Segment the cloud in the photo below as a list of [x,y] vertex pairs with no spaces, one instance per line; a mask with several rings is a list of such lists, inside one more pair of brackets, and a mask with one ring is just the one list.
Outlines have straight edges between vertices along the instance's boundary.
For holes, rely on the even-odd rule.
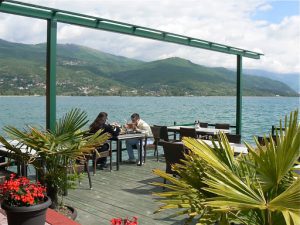
[[[218,0],[214,1],[208,0],[188,0],[184,1],[178,0],[124,0],[120,1],[104,0],[90,0],[86,3],[76,0],[57,0],[51,1],[29,0],[25,2],[102,17],[103,18],[110,19],[185,35],[228,45],[265,53],[261,60],[244,59],[244,68],[263,69],[276,72],[300,72],[300,62],[299,58],[300,52],[299,40],[300,34],[300,15],[287,15],[279,24],[273,24],[268,21],[255,21],[250,17],[258,11],[273,10],[266,0],[249,0],[245,1],[229,0]],[[196,63],[208,66],[236,67],[236,56],[219,53],[162,42],[90,29],[64,24],[58,24],[58,43],[72,43],[84,45],[114,54],[149,61],[174,56],[186,58]],[[0,14],[0,37],[7,40],[28,43],[44,42],[46,38],[45,22],[33,19],[4,14]]]
[[258,7],[257,10],[262,11],[268,11],[272,9],[272,6],[270,4],[266,3],[267,4],[263,4]]

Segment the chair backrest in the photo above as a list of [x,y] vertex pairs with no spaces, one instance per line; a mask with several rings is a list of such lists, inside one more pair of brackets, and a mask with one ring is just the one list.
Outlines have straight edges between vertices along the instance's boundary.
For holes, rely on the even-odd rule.
[[155,139],[160,139],[160,135],[161,127],[159,126],[152,126],[150,127],[153,135],[154,140]]
[[217,129],[228,129],[229,131],[230,125],[229,124],[217,123],[215,125],[216,130]]
[[[266,145],[264,138],[265,137],[259,136],[257,138],[260,145],[264,145],[262,146]],[[275,146],[277,144],[276,141],[276,135],[273,135],[272,138],[275,143]],[[266,137],[267,141],[270,142],[270,138],[268,137]]]
[[226,133],[227,138],[230,143],[236,143],[240,144],[241,142],[241,135],[229,134]]
[[181,159],[184,159],[184,154],[186,151],[183,144],[182,143],[170,142],[164,142],[163,145],[164,154],[166,162],[166,173],[175,174],[177,173],[173,171],[172,172],[171,166],[172,164],[179,163],[179,164],[181,163]]
[[201,122],[199,123],[200,127],[204,128],[208,128],[208,123],[205,123]]
[[180,127],[180,138],[184,137],[188,137],[197,138],[197,134],[195,128],[192,128]]
[[167,126],[164,126],[154,125],[154,127],[160,127],[160,140],[167,141],[168,143],[169,139],[168,133]]
[[157,126],[152,126],[150,127],[151,129],[154,141],[154,144],[157,144],[160,139],[160,135],[161,127]]

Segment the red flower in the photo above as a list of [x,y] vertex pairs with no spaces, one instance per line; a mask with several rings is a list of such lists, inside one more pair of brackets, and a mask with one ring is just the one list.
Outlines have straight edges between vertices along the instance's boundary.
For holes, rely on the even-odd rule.
[[0,184],[0,196],[6,203],[7,204],[11,206],[29,206],[38,204],[44,201],[46,190],[47,189],[38,182],[36,183],[30,183],[29,179],[25,177],[21,177],[17,178],[15,174],[12,174],[9,180],[7,180],[2,184]]
[[120,218],[113,218],[111,221],[111,225],[122,225],[122,219]]
[[138,225],[137,218],[138,217],[133,217],[133,220],[130,220],[127,218],[123,220],[121,219],[123,218],[113,218],[111,221],[111,225]]

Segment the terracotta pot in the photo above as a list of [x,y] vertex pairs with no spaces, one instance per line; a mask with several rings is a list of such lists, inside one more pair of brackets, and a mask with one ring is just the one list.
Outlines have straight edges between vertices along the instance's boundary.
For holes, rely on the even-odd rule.
[[46,220],[46,212],[48,208],[51,204],[51,200],[49,197],[45,197],[45,202],[37,205],[26,207],[27,206],[17,207],[10,206],[5,203],[5,200],[1,205],[2,209],[6,211],[7,217],[8,225],[44,225]]

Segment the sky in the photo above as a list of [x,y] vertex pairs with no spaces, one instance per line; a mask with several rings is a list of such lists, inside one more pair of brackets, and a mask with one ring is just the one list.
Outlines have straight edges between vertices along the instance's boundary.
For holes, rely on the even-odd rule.
[[[84,0],[25,0],[24,2],[80,13],[156,29],[241,48],[265,54],[259,60],[243,58],[243,68],[252,69],[261,69],[273,72],[284,73],[300,73],[300,0]],[[148,61],[156,60],[171,57],[180,57],[205,66],[235,68],[236,64],[236,56],[196,48],[151,40],[125,35],[58,23],[58,43],[72,43],[86,46],[113,54]],[[32,44],[46,42],[46,21],[0,13],[0,39],[16,42]]]

